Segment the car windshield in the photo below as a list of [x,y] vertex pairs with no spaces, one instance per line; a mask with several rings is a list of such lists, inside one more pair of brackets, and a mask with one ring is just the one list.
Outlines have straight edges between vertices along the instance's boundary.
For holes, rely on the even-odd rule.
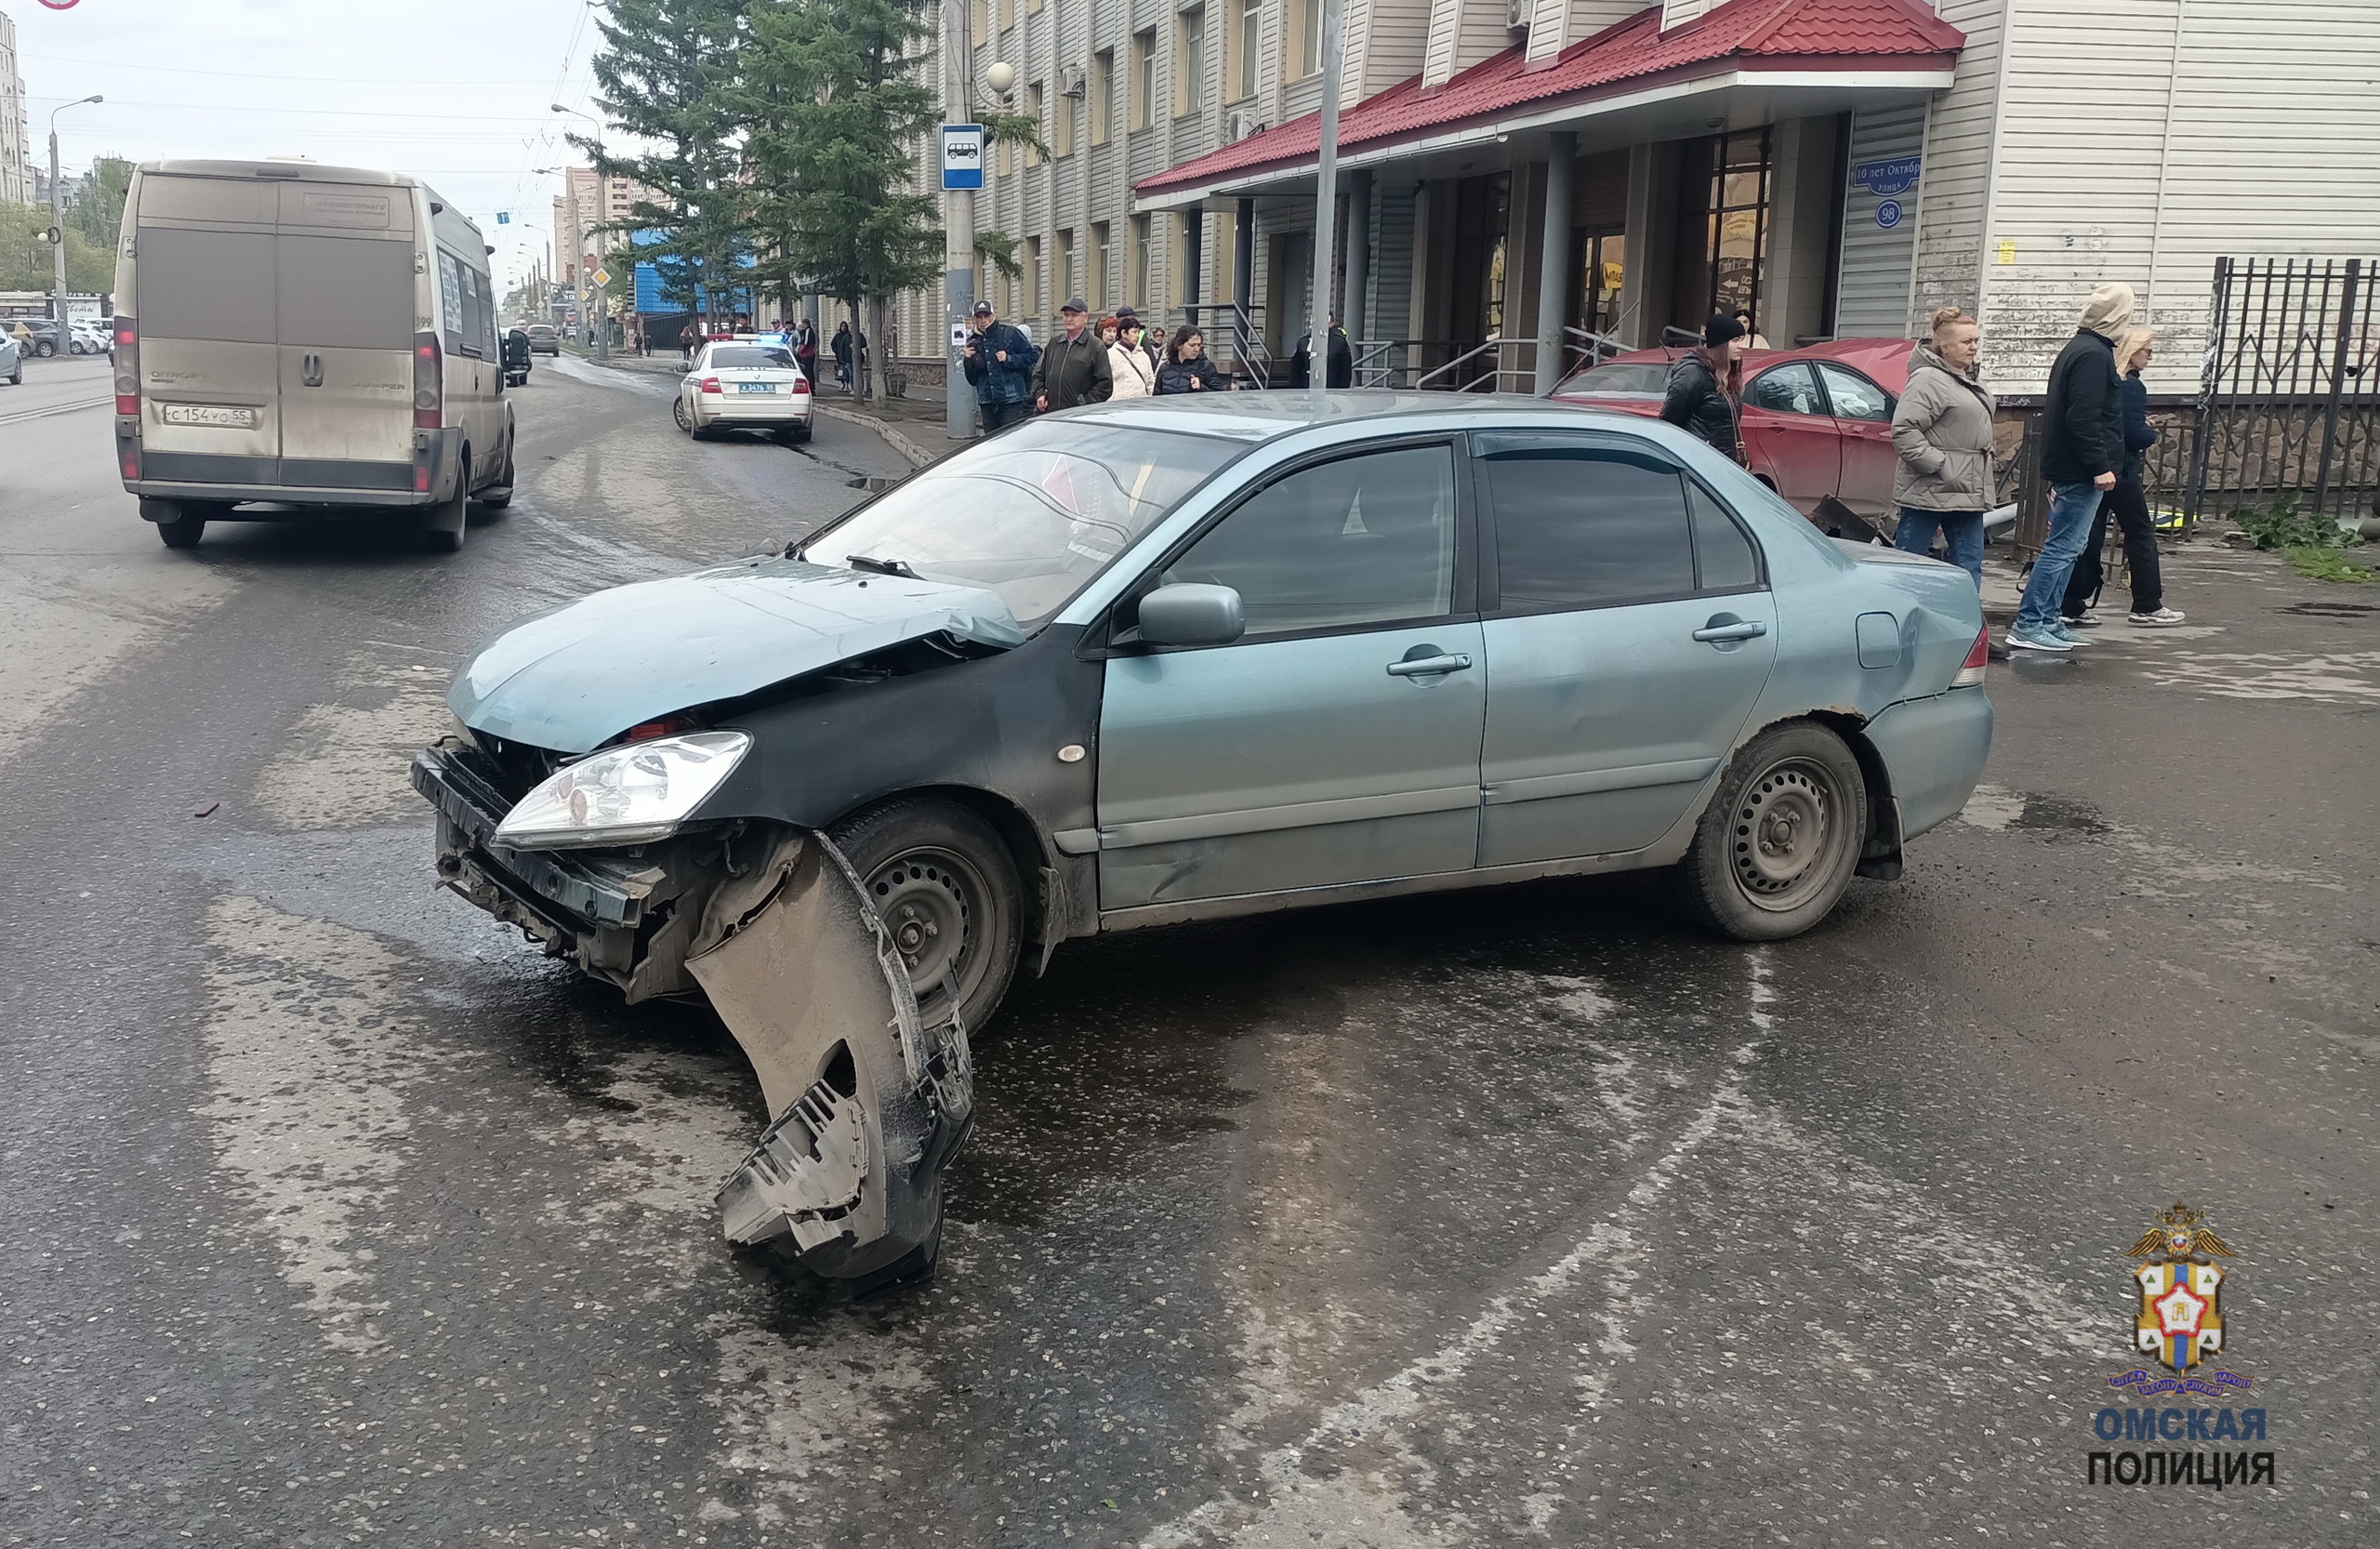
[[999,594],[1020,624],[1030,627],[1049,618],[1115,557],[1157,523],[1210,475],[1247,449],[1241,442],[1129,426],[1059,420],[1027,423],[920,471],[806,547],[802,556],[815,563],[877,569],[899,566],[921,577],[985,587]]
[[1557,395],[1629,396],[1663,394],[1666,391],[1668,365],[1656,362],[1609,363],[1582,371],[1566,381],[1557,391]]
[[789,352],[782,348],[754,345],[714,346],[707,358],[707,366],[712,369],[730,368],[770,368],[795,369],[796,364]]

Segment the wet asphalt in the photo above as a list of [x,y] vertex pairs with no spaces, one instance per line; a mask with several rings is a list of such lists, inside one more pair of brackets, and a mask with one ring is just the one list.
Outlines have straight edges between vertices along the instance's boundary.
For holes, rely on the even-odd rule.
[[[858,1306],[721,1243],[709,1192],[764,1121],[755,1082],[707,1013],[620,1004],[429,884],[430,823],[402,774],[457,664],[506,620],[599,587],[747,553],[834,514],[901,463],[866,430],[826,421],[812,447],[688,443],[668,424],[666,382],[544,361],[522,392],[520,500],[444,558],[384,519],[221,526],[192,554],[167,554],[111,479],[103,410],[0,424],[0,685],[20,716],[1,745],[7,968],[0,1051],[0,1543],[1281,1544],[2104,1543],[2139,1529],[2246,1545],[2371,1543],[2380,920],[2373,920],[2380,615],[2358,594],[2201,541],[2171,561],[2183,631],[2103,628],[2087,660],[1993,669],[2000,737],[1977,801],[1805,939],[1752,948],[1696,936],[1650,879],[1603,879],[1312,912],[1069,945],[982,1039],[977,1135],[952,1175],[944,1263],[931,1288]],[[2202,1207],[2231,1247],[2224,1357],[2268,1415],[2276,1484],[2124,1488],[2086,1482],[2093,1421],[2135,1357],[2125,1247],[2176,1197]]]

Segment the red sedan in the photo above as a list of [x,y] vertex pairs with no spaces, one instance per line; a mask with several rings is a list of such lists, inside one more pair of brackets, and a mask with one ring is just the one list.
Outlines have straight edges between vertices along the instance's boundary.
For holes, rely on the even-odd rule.
[[[1897,396],[1906,387],[1911,340],[1892,338],[1851,338],[1790,351],[1752,351],[1746,353],[1739,425],[1749,470],[1820,526],[1839,527],[1844,511],[1888,534],[1893,526],[1895,456],[1888,429]],[[1559,402],[1658,417],[1665,395],[1669,366],[1684,351],[1649,350],[1627,353],[1572,376],[1553,395]],[[1821,503],[1831,500],[1843,509],[1822,512]]]

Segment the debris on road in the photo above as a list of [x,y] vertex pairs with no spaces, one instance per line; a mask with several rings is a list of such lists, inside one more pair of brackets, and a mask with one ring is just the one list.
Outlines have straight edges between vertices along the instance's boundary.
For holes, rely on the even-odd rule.
[[219,801],[208,801],[196,809],[193,813],[193,816],[197,818],[208,817],[218,811],[220,805]]

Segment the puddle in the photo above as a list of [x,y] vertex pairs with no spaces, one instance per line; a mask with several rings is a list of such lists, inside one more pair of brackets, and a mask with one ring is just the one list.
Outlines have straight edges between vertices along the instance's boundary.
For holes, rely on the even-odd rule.
[[2039,793],[2024,793],[2021,808],[2004,825],[2013,829],[2060,831],[2096,835],[2109,832],[2112,827],[2093,805],[2080,800]]
[[895,478],[879,476],[862,476],[846,481],[848,487],[872,493],[881,492],[899,481]]

